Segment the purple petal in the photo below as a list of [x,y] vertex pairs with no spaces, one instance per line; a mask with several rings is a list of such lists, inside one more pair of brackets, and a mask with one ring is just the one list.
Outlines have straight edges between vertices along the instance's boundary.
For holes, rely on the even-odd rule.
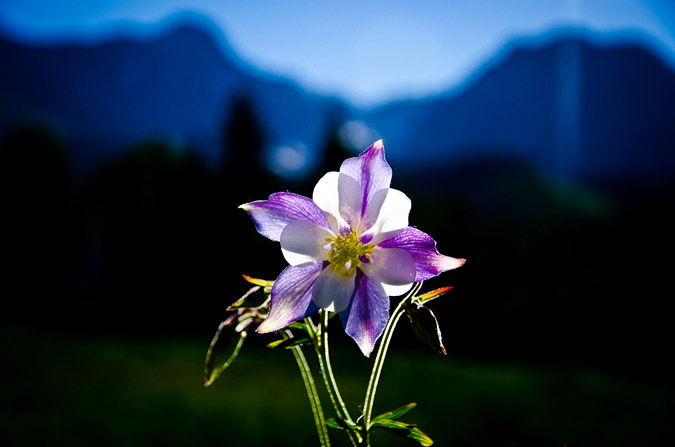
[[319,309],[313,302],[311,291],[316,280],[323,268],[323,263],[319,263],[298,267],[290,266],[283,270],[272,286],[270,309],[269,315],[257,329],[260,334],[278,330],[295,321],[308,317]]
[[323,213],[310,198],[287,192],[276,193],[271,195],[268,200],[251,202],[240,206],[243,209],[248,212],[255,224],[256,228],[260,234],[274,241],[279,241],[282,231],[289,222],[299,219],[304,219],[324,228],[330,228]]
[[389,298],[380,285],[372,281],[366,275],[358,275],[356,289],[350,306],[344,311],[339,314],[345,328],[345,332],[354,339],[365,356],[369,357],[377,340],[381,335],[387,323],[389,316]]
[[339,171],[357,180],[361,186],[363,194],[362,207],[361,214],[363,215],[370,200],[375,192],[380,190],[389,188],[392,176],[392,170],[385,158],[382,140],[378,140],[365,151],[357,157],[347,159],[342,164]]
[[393,237],[378,244],[378,247],[385,248],[399,248],[404,250],[411,254],[415,263],[416,271],[416,276],[415,281],[422,281],[432,278],[445,271],[457,268],[464,264],[465,260],[441,255],[436,248],[436,242],[427,234],[413,227],[407,227]]

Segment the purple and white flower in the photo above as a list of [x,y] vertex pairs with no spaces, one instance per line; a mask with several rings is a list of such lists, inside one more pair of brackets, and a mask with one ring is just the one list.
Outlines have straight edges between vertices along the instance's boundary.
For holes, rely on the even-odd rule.
[[346,332],[355,340],[365,355],[370,355],[389,318],[389,296],[401,295],[408,291],[413,283],[431,278],[443,272],[463,265],[464,260],[441,255],[437,250],[435,241],[428,235],[407,224],[412,202],[403,192],[390,188],[392,171],[384,156],[384,148],[380,139],[359,156],[343,161],[339,172],[330,172],[323,176],[315,186],[312,199],[292,193],[275,193],[267,200],[248,203],[240,206],[250,214],[259,233],[274,241],[279,241],[283,255],[290,265],[279,275],[272,288],[269,315],[256,330],[261,333],[276,331],[321,309],[339,313]]

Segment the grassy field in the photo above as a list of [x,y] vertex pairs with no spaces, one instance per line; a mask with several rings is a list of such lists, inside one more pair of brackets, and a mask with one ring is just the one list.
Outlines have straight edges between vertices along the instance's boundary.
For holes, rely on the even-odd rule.
[[[211,389],[202,387],[203,359],[209,340],[136,340],[95,337],[86,338],[5,328],[1,330],[3,350],[0,395],[0,446],[222,446],[263,445],[267,446],[318,445],[300,376],[290,353],[266,350],[261,343],[247,343],[239,359]],[[438,356],[426,349],[410,352],[393,349],[385,367],[375,405],[376,414],[413,401],[420,405],[403,419],[418,425],[441,446],[537,446],[662,445],[670,436],[674,393],[667,385],[650,384],[571,365],[524,366],[519,364],[473,363],[451,357]],[[338,344],[333,356],[337,379],[353,416],[364,395],[371,361],[361,357],[355,346]],[[373,435],[373,445],[413,445],[386,432]],[[343,432],[331,431],[334,446],[348,445]],[[323,403],[329,416],[333,416],[325,395]]]

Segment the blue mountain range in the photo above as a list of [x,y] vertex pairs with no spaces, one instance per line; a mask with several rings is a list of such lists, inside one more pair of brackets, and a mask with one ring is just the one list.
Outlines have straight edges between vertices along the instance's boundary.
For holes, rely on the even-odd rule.
[[202,24],[191,22],[181,23],[151,38],[115,38],[93,45],[78,44],[34,47],[0,38],[0,60],[11,61],[0,68],[0,131],[25,123],[44,123],[61,134],[75,151],[78,166],[87,169],[131,146],[147,139],[164,140],[177,146],[195,149],[210,160],[217,159],[220,153],[222,128],[234,97],[244,97],[251,102],[270,144],[302,143],[316,145],[323,134],[327,119],[344,107],[340,101],[309,94],[290,81],[257,71],[246,65]]
[[500,55],[499,61],[485,69],[461,89],[425,100],[391,104],[369,114],[365,118],[374,128],[391,139],[389,146],[398,156],[403,152],[398,147],[414,148],[415,156],[406,163],[428,164],[433,161],[444,163],[491,158],[513,158],[523,160],[552,174],[607,179],[619,177],[661,177],[672,173],[675,166],[675,73],[644,46],[634,43],[607,44],[594,41],[592,34],[577,32],[558,33],[553,39],[521,41]]
[[[373,110],[357,110],[341,100],[309,93],[291,81],[260,72],[241,61],[213,29],[194,21],[185,21],[149,38],[115,36],[99,43],[33,46],[0,37],[0,133],[24,123],[44,123],[60,133],[72,149],[78,166],[87,169],[147,138],[163,139],[181,147],[192,147],[209,160],[218,160],[222,126],[227,118],[228,106],[236,95],[249,98],[262,125],[267,145],[302,144],[311,149],[321,147],[334,120],[359,120],[384,139],[391,163],[403,169],[413,170],[497,157],[520,160],[550,173],[589,178],[664,177],[675,172],[675,71],[640,42],[598,43],[592,33],[571,31],[543,39],[533,38],[515,42],[460,87],[434,97],[390,103]],[[310,160],[321,156],[312,152]]]

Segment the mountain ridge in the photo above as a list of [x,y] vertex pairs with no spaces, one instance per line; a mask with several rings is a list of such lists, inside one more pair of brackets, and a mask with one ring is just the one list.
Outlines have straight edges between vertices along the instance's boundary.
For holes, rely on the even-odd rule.
[[[452,164],[467,159],[496,156],[521,159],[554,174],[580,176],[664,175],[675,170],[675,158],[669,148],[675,146],[675,136],[669,125],[675,118],[675,73],[667,62],[644,46],[645,39],[631,42],[627,33],[621,41],[584,29],[551,30],[537,37],[514,39],[458,87],[424,99],[395,101],[370,110],[360,110],[338,98],[311,93],[293,81],[257,70],[240,59],[214,24],[189,15],[149,27],[140,41],[129,34],[92,45],[27,46],[0,36],[0,56],[13,62],[0,70],[0,114],[5,117],[0,131],[27,120],[48,122],[76,148],[77,162],[87,168],[146,138],[164,138],[181,147],[196,147],[210,162],[220,159],[222,122],[227,119],[227,106],[237,94],[248,97],[262,123],[269,153],[283,145],[306,146],[307,165],[315,164],[328,129],[338,120],[360,120],[385,139],[390,161],[404,169],[421,169],[427,164]],[[415,157],[410,157],[410,148],[415,148]],[[657,164],[651,157],[661,157]]]
[[[462,160],[508,155],[522,159],[554,174],[590,177],[624,175],[641,169],[640,175],[666,175],[675,168],[675,157],[669,148],[675,146],[675,135],[670,124],[675,118],[675,73],[655,56],[636,45],[628,45],[599,48],[588,42],[570,37],[544,46],[516,48],[500,63],[484,71],[462,90],[418,101],[391,104],[361,117],[369,125],[392,137],[389,146],[417,146],[416,159],[405,162],[407,167],[419,167],[426,163],[456,163]],[[662,157],[659,164],[652,164],[649,155]],[[613,155],[620,155],[621,160],[613,160]]]
[[[64,136],[69,143],[79,148],[77,157],[85,169],[98,163],[97,155],[105,158],[126,147],[148,138],[167,139],[179,147],[194,146],[209,160],[217,162],[221,150],[220,133],[223,121],[227,119],[227,108],[235,96],[245,96],[252,104],[273,144],[297,140],[314,142],[322,130],[323,120],[309,120],[311,114],[327,115],[327,110],[339,106],[339,101],[328,98],[310,97],[291,81],[266,74],[246,66],[222,53],[211,35],[193,23],[188,22],[140,42],[128,37],[110,40],[94,46],[64,45],[49,47],[25,47],[15,42],[0,39],[0,55],[14,63],[0,70],[0,113],[8,117],[5,127],[24,121],[46,122]],[[90,147],[96,147],[99,154],[86,154]],[[277,105],[270,110],[270,102]]]

